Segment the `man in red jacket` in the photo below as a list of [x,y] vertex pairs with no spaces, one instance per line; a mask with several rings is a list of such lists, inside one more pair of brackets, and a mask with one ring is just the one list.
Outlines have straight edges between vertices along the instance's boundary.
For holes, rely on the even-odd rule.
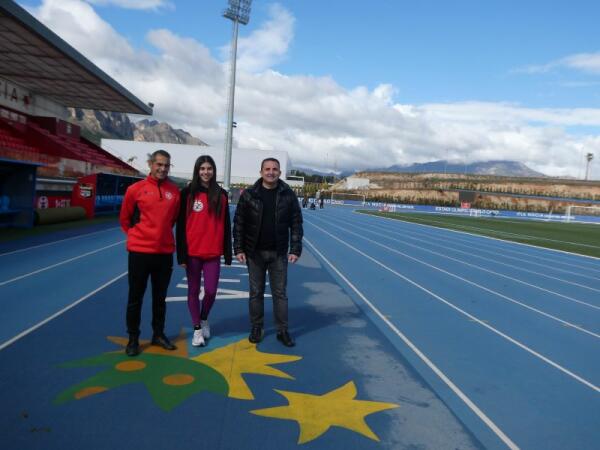
[[166,295],[172,272],[175,243],[172,230],[177,218],[179,206],[179,189],[167,177],[170,167],[170,154],[164,150],[156,150],[151,156],[148,162],[150,170],[149,176],[145,179],[135,183],[127,189],[120,214],[121,227],[127,235],[129,292],[126,319],[129,341],[125,351],[128,356],[135,356],[139,354],[139,340],[142,302],[149,276],[152,284],[152,326],[153,330],[152,345],[157,345],[169,350],[177,349],[164,334],[166,307]]

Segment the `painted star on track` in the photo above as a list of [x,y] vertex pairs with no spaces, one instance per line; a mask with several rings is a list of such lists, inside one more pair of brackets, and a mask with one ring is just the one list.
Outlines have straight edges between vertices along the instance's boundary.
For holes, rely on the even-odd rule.
[[288,400],[288,406],[283,406],[249,411],[252,413],[261,416],[298,421],[300,428],[299,445],[317,438],[326,432],[330,427],[335,426],[352,430],[378,442],[379,440],[363,419],[368,415],[385,410],[400,407],[397,404],[360,400],[356,400],[357,391],[354,382],[351,381],[341,387],[323,395],[315,395],[289,391],[275,390]]
[[259,351],[256,344],[251,344],[245,339],[193,358],[194,361],[205,364],[220,373],[227,381],[229,385],[229,397],[247,400],[254,400],[254,395],[243,378],[242,374],[257,374],[289,379],[294,377],[270,365],[292,362],[300,360],[301,356],[265,353]]

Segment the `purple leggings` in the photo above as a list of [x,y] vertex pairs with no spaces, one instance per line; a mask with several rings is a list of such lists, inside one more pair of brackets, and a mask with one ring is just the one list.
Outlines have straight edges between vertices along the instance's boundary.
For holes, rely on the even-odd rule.
[[[207,320],[210,311],[215,301],[220,273],[220,257],[205,259],[189,256],[188,258],[186,270],[188,282],[188,306],[193,322],[193,326],[200,326],[200,320]],[[204,294],[201,311],[199,298],[202,273],[204,271]]]

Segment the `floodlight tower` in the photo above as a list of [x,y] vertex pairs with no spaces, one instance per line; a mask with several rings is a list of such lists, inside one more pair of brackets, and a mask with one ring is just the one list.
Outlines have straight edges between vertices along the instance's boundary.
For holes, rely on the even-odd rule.
[[591,162],[594,157],[594,154],[592,153],[587,153],[586,158],[587,162],[586,165],[586,169],[585,180],[587,181],[589,177],[590,169]]
[[238,31],[238,24],[246,25],[249,21],[251,5],[252,0],[229,0],[229,7],[224,11],[223,16],[233,21],[233,29],[230,58],[230,74],[228,104],[228,116],[225,146],[224,177],[224,187],[227,191],[230,186],[232,150],[232,137],[233,127],[235,83]]

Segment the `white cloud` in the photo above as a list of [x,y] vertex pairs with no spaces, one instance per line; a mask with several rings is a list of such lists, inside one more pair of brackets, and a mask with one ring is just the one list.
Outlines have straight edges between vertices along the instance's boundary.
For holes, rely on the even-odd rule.
[[572,55],[567,57],[562,60],[565,65],[571,68],[595,74],[600,74],[600,52],[596,53],[584,53]]
[[90,5],[79,0],[45,0],[42,4],[34,13],[38,19],[65,40],[103,69],[114,76],[119,74],[124,63],[137,59],[139,55],[129,44],[125,38],[120,35],[106,22],[99,17]]
[[[449,158],[458,161],[501,159],[517,160],[550,175],[580,175],[584,152],[593,152],[600,160],[600,137],[589,134],[572,134],[569,127],[600,127],[600,109],[534,109],[515,104],[474,102],[414,105],[400,103],[396,99],[396,88],[386,83],[371,89],[359,86],[349,90],[341,86],[333,78],[283,74],[272,68],[288,54],[293,35],[294,17],[281,6],[272,6],[270,19],[241,41],[236,91],[235,140],[239,147],[286,150],[295,165],[324,169],[360,169]],[[152,54],[135,49],[93,10],[89,4],[78,0],[46,0],[35,12],[42,21],[142,100],[155,103],[155,117],[187,131],[212,145],[221,146],[224,139],[227,89],[227,65],[200,42],[165,29],[148,31],[147,40],[157,50]]]
[[[238,51],[237,66],[239,70],[251,72],[259,72],[272,67],[283,60],[287,53],[293,38],[294,26],[295,19],[288,11],[278,4],[270,5],[269,11],[270,19],[253,32],[247,37],[240,37],[238,40]],[[229,61],[230,44],[222,47],[221,52],[221,56],[224,61]],[[243,30],[242,25],[239,30]]]
[[516,73],[526,73],[531,74],[542,73],[546,73],[556,69],[565,68],[591,74],[600,74],[600,52],[594,53],[582,53],[570,55],[548,63],[539,65],[530,65],[515,70]]
[[102,5],[112,5],[127,9],[150,10],[157,10],[165,8],[171,9],[175,7],[172,2],[165,0],[84,0],[91,4]]

